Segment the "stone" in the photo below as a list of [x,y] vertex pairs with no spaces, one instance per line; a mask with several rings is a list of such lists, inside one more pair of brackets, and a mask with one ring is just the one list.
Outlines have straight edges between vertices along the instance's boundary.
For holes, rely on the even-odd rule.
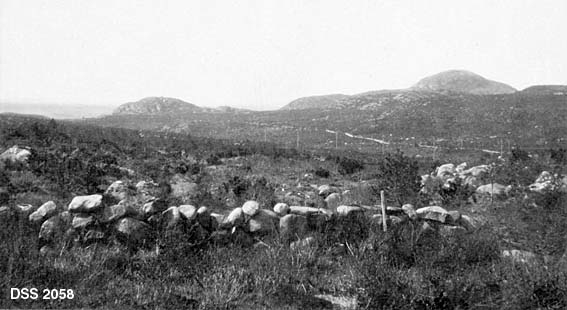
[[56,216],[51,217],[42,223],[39,233],[39,240],[45,243],[54,243],[59,240],[65,231],[64,222],[60,216],[56,214]]
[[224,215],[216,213],[211,213],[210,215],[217,223],[217,225],[219,225],[223,223],[225,217],[224,216]]
[[102,223],[114,222],[124,217],[130,216],[131,217],[135,217],[138,213],[131,205],[127,203],[124,200],[119,203],[115,205],[109,206],[104,206],[102,213],[98,216],[98,220]]
[[518,250],[512,249],[514,250],[503,250],[502,255],[500,255],[504,258],[509,258],[513,263],[530,264],[534,264],[538,263],[538,259],[537,255],[531,252],[527,251]]
[[152,215],[160,213],[166,210],[168,207],[166,203],[163,199],[154,199],[144,204],[142,208],[142,213],[144,217],[148,217]]
[[179,212],[182,217],[183,218],[189,221],[192,221],[196,219],[197,215],[197,209],[195,206],[191,205],[182,205],[178,207]]
[[324,199],[326,207],[326,208],[335,210],[339,205],[341,201],[341,195],[338,193],[331,193]]
[[445,164],[440,166],[436,169],[436,176],[444,178],[445,177],[452,176],[456,173],[454,164],[450,163],[449,164]]
[[397,215],[404,214],[404,210],[400,207],[388,206],[386,208],[386,214],[389,215]]
[[303,215],[316,214],[321,212],[320,209],[312,207],[298,206],[290,206],[290,213],[292,214]]
[[143,244],[151,238],[152,234],[151,227],[147,224],[141,221],[131,218],[126,217],[121,219],[115,223],[114,227],[117,234],[118,239],[125,243],[133,245],[139,245]]
[[77,230],[85,229],[87,227],[95,223],[95,219],[92,215],[79,213],[75,213],[73,217],[72,223],[72,227]]
[[308,231],[308,222],[306,217],[301,215],[293,214],[289,214],[280,218],[279,227],[280,235],[285,239],[289,240],[295,238],[304,236]]
[[464,228],[468,231],[471,232],[476,230],[478,225],[478,223],[472,218],[466,215],[461,215],[461,216],[457,222],[457,224]]
[[17,204],[15,208],[16,209],[18,213],[29,216],[29,215],[35,211],[35,210],[34,206],[30,204],[25,204],[21,205]]
[[58,209],[56,205],[53,201],[48,201],[41,206],[34,212],[29,215],[29,218],[30,222],[35,223],[41,223],[53,216],[57,214],[59,210]]
[[338,189],[336,187],[328,185],[322,185],[318,187],[318,195],[321,196],[326,197],[332,193],[337,193],[338,191]]
[[254,216],[258,211],[260,208],[260,206],[258,202],[250,200],[251,201],[247,201],[243,204],[242,209],[243,213],[250,216]]
[[366,210],[364,208],[356,206],[348,206],[342,205],[338,207],[336,211],[339,216],[346,216],[355,213],[362,213]]
[[412,204],[404,204],[402,207],[403,212],[412,220],[416,220],[418,217],[414,207]]
[[436,221],[441,223],[445,223],[449,215],[447,211],[444,209],[438,206],[431,206],[427,207],[424,207],[417,210],[416,211],[417,215],[420,219],[424,219]]
[[290,212],[290,208],[288,204],[284,203],[278,203],[274,205],[273,211],[279,215],[282,216],[287,214]]
[[174,175],[170,181],[171,187],[171,196],[177,198],[183,198],[187,197],[191,198],[195,196],[199,193],[199,186],[197,183],[193,182],[182,176],[177,174],[178,175]]
[[102,200],[103,196],[99,194],[93,194],[95,195],[82,196],[78,196],[74,197],[68,207],[69,212],[74,213],[91,213],[97,211],[103,207]]
[[1,154],[0,155],[0,161],[10,161],[16,163],[27,163],[28,159],[31,154],[30,150],[26,148],[21,148],[16,145],[14,145]]
[[244,214],[242,210],[242,208],[234,208],[224,220],[221,226],[226,228],[230,227],[239,226],[244,224]]
[[389,221],[392,226],[393,224],[393,226],[402,224],[408,221],[409,219],[409,217],[408,216],[404,214],[405,215],[400,215],[396,216],[396,215],[389,216]]
[[512,187],[503,185],[496,183],[492,183],[494,184],[488,184],[479,186],[476,190],[476,193],[481,194],[486,194],[494,196],[503,195],[507,195],[510,191]]
[[458,223],[461,217],[461,215],[459,211],[454,210],[452,211],[448,211],[448,215],[449,215],[446,219],[446,223],[449,224],[454,225],[458,225]]
[[174,206],[172,206],[162,212],[162,216],[161,217],[163,220],[167,228],[171,228],[176,226],[180,221],[181,217],[178,207]]
[[135,186],[138,193],[142,195],[155,196],[156,196],[159,191],[159,185],[156,183],[152,181],[140,181]]
[[248,231],[252,233],[271,233],[276,232],[279,224],[280,219],[276,213],[270,210],[260,209],[248,222]]
[[126,199],[131,196],[127,184],[122,181],[119,180],[114,182],[105,190],[104,196],[109,197],[111,202],[116,203]]

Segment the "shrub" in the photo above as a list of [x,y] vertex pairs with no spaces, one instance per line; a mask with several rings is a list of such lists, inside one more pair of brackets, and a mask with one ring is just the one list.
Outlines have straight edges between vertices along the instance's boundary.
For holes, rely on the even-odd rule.
[[314,172],[315,175],[321,178],[329,178],[330,174],[330,173],[327,169],[320,167],[318,167]]
[[340,157],[335,161],[337,161],[338,167],[338,172],[342,175],[348,175],[360,171],[364,168],[364,164],[361,161],[354,159],[346,157]]
[[387,199],[390,199],[400,206],[406,203],[415,203],[419,191],[421,186],[420,182],[418,162],[406,156],[405,156],[399,149],[395,154],[388,153],[379,164],[375,176],[378,180],[378,184],[374,188],[377,195],[380,190],[385,190],[387,194]]

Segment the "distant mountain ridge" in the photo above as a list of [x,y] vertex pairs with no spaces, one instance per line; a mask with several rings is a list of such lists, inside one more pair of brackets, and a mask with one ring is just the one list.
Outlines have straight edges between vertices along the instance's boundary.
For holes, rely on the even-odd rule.
[[349,97],[349,96],[342,94],[330,94],[332,95],[309,96],[296,99],[281,108],[281,110],[309,109],[312,108],[341,108],[341,101]]
[[391,105],[397,102],[402,104],[417,100],[421,102],[438,99],[441,96],[459,98],[463,96],[492,95],[512,94],[517,92],[516,89],[506,84],[489,80],[477,74],[463,70],[450,70],[426,77],[422,79],[413,86],[406,89],[370,91],[353,95],[328,95],[304,97],[295,100],[282,107],[281,110],[318,109],[341,109],[346,108],[367,110],[370,109],[379,108],[384,105]]
[[504,83],[489,80],[475,73],[463,70],[450,70],[423,78],[418,83],[411,87],[412,89],[436,91],[445,91],[481,95],[489,95],[510,94],[518,91],[514,88]]
[[193,104],[175,98],[163,97],[147,97],[135,102],[124,103],[114,110],[113,114],[162,114],[186,112],[198,111],[200,108]]

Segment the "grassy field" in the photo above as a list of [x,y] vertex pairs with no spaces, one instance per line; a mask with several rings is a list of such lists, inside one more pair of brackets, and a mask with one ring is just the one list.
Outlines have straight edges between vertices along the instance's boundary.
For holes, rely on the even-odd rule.
[[[157,235],[158,253],[154,245],[133,249],[111,238],[107,242],[87,245],[68,243],[63,237],[47,251],[40,251],[39,227],[30,223],[26,215],[11,211],[23,203],[38,206],[48,200],[65,207],[75,195],[101,193],[115,180],[134,182],[151,179],[166,183],[180,175],[197,184],[199,189],[190,199],[167,197],[172,205],[190,203],[209,206],[214,212],[225,213],[231,210],[226,201],[231,191],[236,207],[251,198],[269,210],[289,192],[309,194],[313,185],[330,184],[351,192],[343,198],[347,204],[373,205],[379,201],[372,184],[387,187],[387,205],[396,205],[395,197],[410,200],[418,207],[427,206],[427,199],[405,188],[423,173],[429,173],[439,162],[400,155],[376,156],[376,165],[357,166],[357,159],[325,158],[292,152],[279,153],[259,147],[253,151],[239,148],[240,156],[227,145],[215,142],[197,143],[189,137],[140,138],[137,131],[87,127],[86,131],[96,130],[96,134],[83,134],[75,127],[56,126],[52,136],[42,136],[27,126],[2,130],[2,150],[18,142],[31,147],[35,153],[27,165],[4,164],[0,166],[0,189],[4,190],[0,220],[0,308],[199,309],[563,309],[567,307],[567,266],[565,262],[567,206],[566,194],[557,192],[539,195],[528,192],[525,188],[544,170],[565,173],[565,162],[546,156],[535,158],[512,154],[497,165],[492,180],[516,186],[508,197],[481,197],[475,202],[455,194],[443,200],[442,208],[456,210],[475,219],[478,228],[472,233],[451,233],[441,228],[423,229],[424,221],[409,221],[391,228],[386,232],[368,216],[333,218],[311,232],[312,243],[293,247],[277,233],[219,242],[212,238],[198,244],[187,231],[172,229]],[[38,288],[38,299],[10,299],[11,288]],[[532,252],[535,258],[524,263],[503,257],[503,250],[515,250]],[[73,290],[73,299],[42,299],[44,289]],[[461,155],[444,159],[458,164],[462,159],[479,165],[484,158]],[[320,201],[312,197],[301,203],[317,205]],[[133,173],[126,173],[116,167],[131,169]],[[73,163],[80,164],[81,170],[73,169]],[[192,151],[187,145],[199,145]]]

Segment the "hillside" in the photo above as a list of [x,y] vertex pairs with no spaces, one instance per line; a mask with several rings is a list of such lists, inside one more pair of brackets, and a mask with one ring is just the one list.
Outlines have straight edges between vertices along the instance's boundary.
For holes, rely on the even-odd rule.
[[534,85],[523,90],[521,91],[525,93],[540,94],[548,94],[561,96],[562,95],[566,95],[567,93],[567,85]]
[[332,95],[313,96],[305,97],[297,99],[289,103],[280,109],[283,110],[290,110],[313,109],[334,109],[342,107],[341,101],[349,97],[347,95],[339,94],[330,94]]
[[444,92],[444,91],[482,95],[510,94],[516,92],[516,89],[503,83],[489,80],[477,74],[468,71],[460,70],[452,70],[443,72],[424,78],[412,87],[414,89],[436,91]]

